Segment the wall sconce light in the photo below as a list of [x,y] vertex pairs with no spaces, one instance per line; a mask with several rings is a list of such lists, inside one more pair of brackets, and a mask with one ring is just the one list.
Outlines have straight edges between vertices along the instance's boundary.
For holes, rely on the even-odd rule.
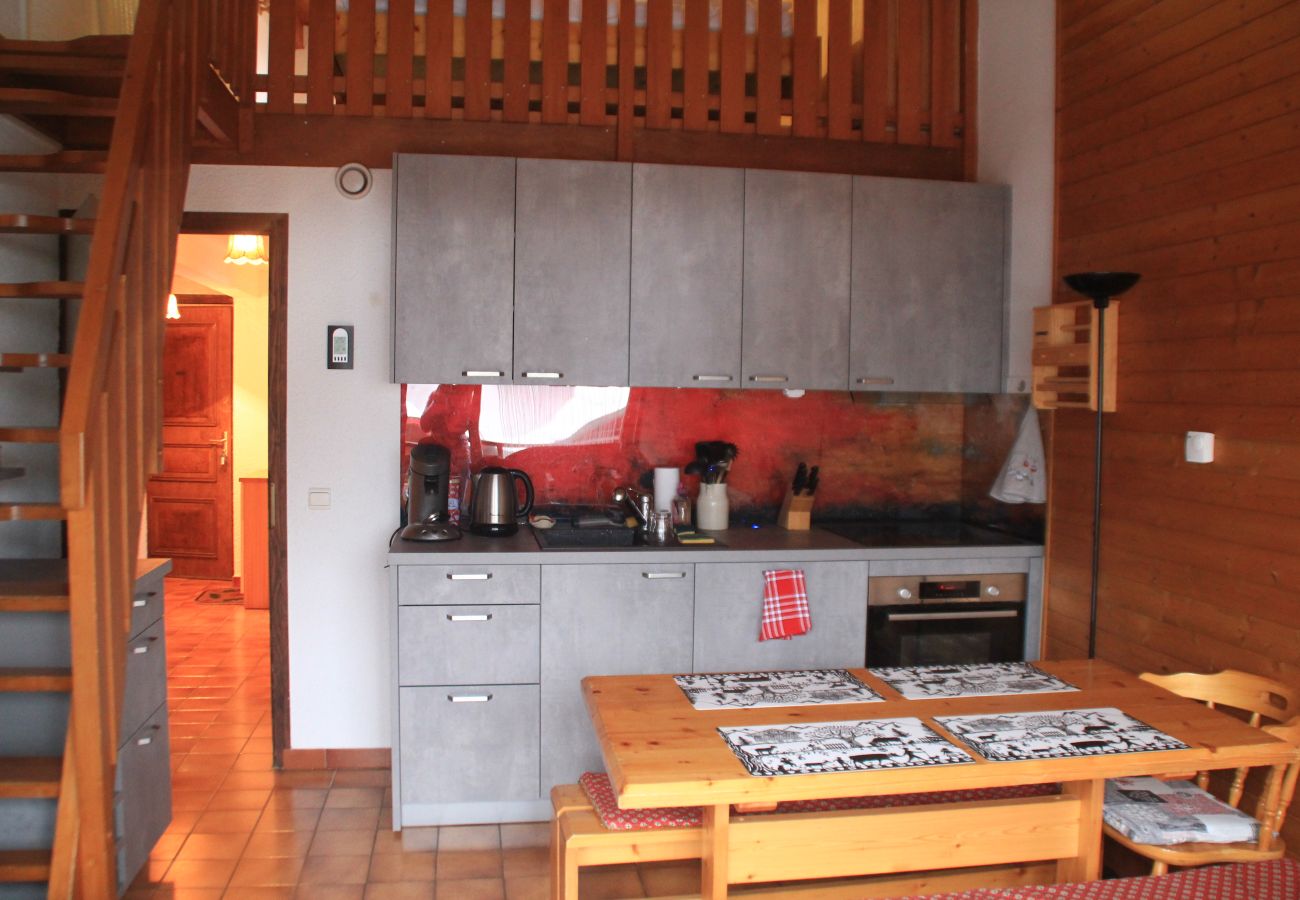
[[260,235],[241,235],[235,234],[228,237],[227,253],[224,262],[239,265],[266,265],[269,259],[266,248],[265,237]]
[[169,320],[179,320],[181,317],[178,306],[178,302],[176,294],[172,293],[168,295],[165,318]]

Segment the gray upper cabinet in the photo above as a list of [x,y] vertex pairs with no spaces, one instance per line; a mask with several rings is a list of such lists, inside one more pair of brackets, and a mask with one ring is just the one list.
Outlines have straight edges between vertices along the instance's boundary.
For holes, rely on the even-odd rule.
[[852,182],[852,176],[809,173],[747,170],[745,184],[742,365],[743,387],[844,390],[847,384]]
[[542,785],[573,783],[586,770],[603,770],[599,747],[582,697],[581,679],[589,675],[632,674],[655,672],[684,672],[690,670],[694,595],[692,564],[655,564],[648,560],[646,564],[547,565],[542,568]]
[[513,376],[516,383],[587,385],[628,385],[631,164],[623,163],[522,159],[517,160],[514,275],[515,292]]
[[461,156],[399,155],[395,159],[394,242],[394,381],[402,383],[497,383],[511,380],[514,271],[515,159]]
[[633,167],[630,384],[641,386],[674,387],[739,387],[740,381],[741,294],[743,249],[741,223],[744,213],[744,170],[721,168],[638,164]]
[[1006,279],[1006,243],[1009,191],[1005,186],[856,176],[853,191],[852,307],[850,389],[931,392],[995,392],[1002,391],[1005,353]]

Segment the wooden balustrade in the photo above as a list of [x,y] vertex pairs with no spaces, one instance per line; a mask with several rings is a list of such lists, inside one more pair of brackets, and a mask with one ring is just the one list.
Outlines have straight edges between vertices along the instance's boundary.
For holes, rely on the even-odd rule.
[[961,148],[972,91],[974,0],[617,0],[583,0],[579,6],[564,0],[465,0],[269,0],[267,72],[255,85],[267,95],[259,109],[271,113],[582,125],[615,128],[623,138],[633,129],[664,129],[886,143],[945,148]]

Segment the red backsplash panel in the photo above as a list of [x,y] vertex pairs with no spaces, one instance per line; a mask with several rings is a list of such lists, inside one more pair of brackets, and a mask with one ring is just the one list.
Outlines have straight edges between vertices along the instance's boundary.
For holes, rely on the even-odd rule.
[[[419,442],[439,442],[451,448],[457,471],[475,471],[495,463],[525,470],[534,481],[538,504],[606,504],[618,484],[647,484],[654,466],[684,466],[694,458],[696,441],[719,440],[734,442],[740,450],[727,481],[733,519],[772,520],[799,461],[822,467],[814,520],[900,516],[958,518],[962,513],[965,412],[961,398],[926,399],[919,402],[887,402],[874,395],[811,391],[801,398],[787,398],[780,391],[532,386],[403,385],[403,445],[399,482],[404,480],[408,447]],[[684,475],[683,482],[694,499],[699,479]],[[1008,434],[988,439],[1009,448],[1015,425]]]

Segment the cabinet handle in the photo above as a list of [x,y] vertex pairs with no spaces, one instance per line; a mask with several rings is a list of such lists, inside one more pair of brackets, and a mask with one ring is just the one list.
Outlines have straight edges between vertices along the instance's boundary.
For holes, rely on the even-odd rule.
[[142,645],[140,646],[132,647],[131,653],[138,655],[147,654],[149,651],[149,647],[146,645]]
[[546,371],[526,371],[522,373],[524,378],[533,379],[559,379],[564,377],[562,372]]
[[701,382],[729,382],[733,380],[731,374],[697,374],[692,376],[694,381]]
[[686,577],[686,572],[642,572],[642,577],[650,580],[669,579],[681,579]]
[[151,736],[147,736],[137,739],[136,742],[137,746],[148,746],[153,742],[153,738]]
[[483,378],[487,378],[504,377],[505,373],[502,371],[476,370],[465,370],[461,372],[462,377]]
[[863,377],[856,379],[856,383],[860,385],[890,385],[894,384],[894,379],[887,377]]
[[787,375],[774,375],[753,375],[749,377],[750,381],[756,383],[783,383],[789,380]]
[[492,579],[492,573],[447,573],[446,578],[452,581],[486,581]]
[[493,695],[489,693],[481,695],[447,695],[447,701],[454,703],[475,703],[488,702],[493,699]]
[[133,608],[142,608],[146,606],[148,601],[142,598],[138,598],[133,600],[132,605]]
[[447,620],[453,622],[480,621],[490,621],[492,618],[492,614],[461,614],[459,615],[447,614]]

